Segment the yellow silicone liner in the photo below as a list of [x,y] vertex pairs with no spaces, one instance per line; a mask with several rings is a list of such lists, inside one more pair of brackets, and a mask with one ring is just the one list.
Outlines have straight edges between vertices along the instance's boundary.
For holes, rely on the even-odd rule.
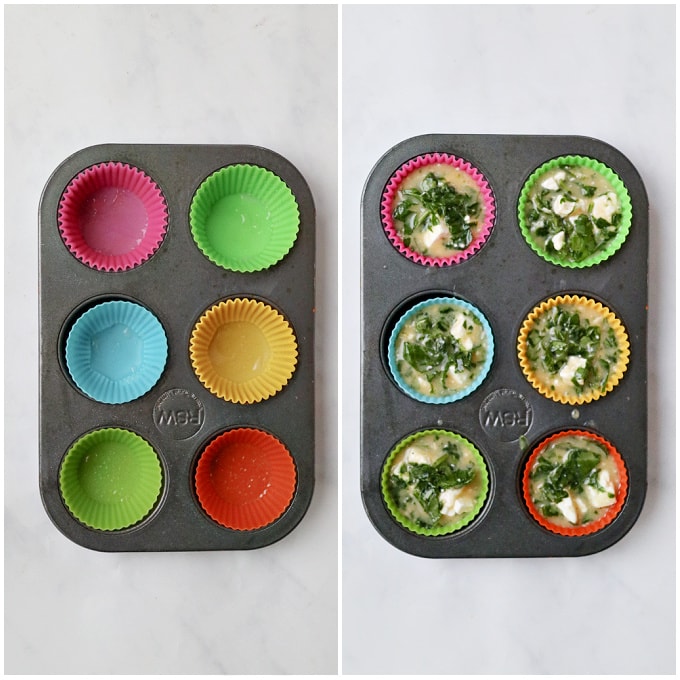
[[293,375],[297,362],[297,344],[292,328],[281,314],[263,302],[246,298],[236,298],[216,303],[204,313],[194,327],[190,340],[189,352],[192,366],[200,382],[211,392],[226,401],[242,404],[256,403],[271,397],[283,389]]
[[[519,362],[522,371],[529,382],[540,394],[552,400],[563,404],[578,405],[595,401],[613,390],[622,378],[628,366],[630,354],[630,346],[627,334],[623,325],[616,315],[599,302],[584,296],[570,295],[561,295],[546,300],[537,305],[524,320],[519,333],[517,345],[517,350]],[[527,356],[527,342],[528,336],[539,317],[555,306],[564,304],[580,306],[593,309],[599,313],[604,315],[615,334],[619,351],[619,358],[616,365],[610,372],[608,380],[602,391],[591,390],[580,395],[567,395],[556,393],[538,379]]]

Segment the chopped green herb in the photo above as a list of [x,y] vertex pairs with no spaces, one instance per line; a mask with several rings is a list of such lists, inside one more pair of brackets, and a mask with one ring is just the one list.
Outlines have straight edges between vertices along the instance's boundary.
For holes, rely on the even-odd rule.
[[559,261],[579,263],[605,247],[616,236],[622,217],[620,202],[610,183],[601,175],[591,168],[563,165],[552,169],[539,178],[530,192],[525,215],[529,229],[538,245]]
[[[450,251],[462,251],[473,241],[473,229],[477,226],[481,213],[481,208],[478,196],[471,192],[459,191],[443,177],[430,171],[424,178],[418,187],[401,189],[398,193],[399,199],[393,211],[392,216],[396,223],[397,231],[404,242],[408,239],[408,245],[415,248],[415,243],[412,237],[416,233],[422,235],[426,232],[430,232],[441,224],[447,228],[441,232],[441,244],[444,249]],[[427,243],[423,244],[418,240],[418,250],[424,254],[432,254]]]

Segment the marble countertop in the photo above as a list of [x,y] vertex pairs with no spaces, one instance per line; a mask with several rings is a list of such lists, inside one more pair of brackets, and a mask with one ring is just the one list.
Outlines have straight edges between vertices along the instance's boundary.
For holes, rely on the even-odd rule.
[[[5,671],[9,674],[334,674],[338,663],[337,402],[336,236],[337,230],[337,8],[333,6],[9,6],[5,8],[5,464]],[[316,331],[320,349],[316,355],[316,485],[311,505],[299,526],[279,543],[258,550],[237,552],[120,554],[93,552],[67,540],[53,525],[42,507],[38,489],[38,264],[37,210],[42,188],[61,161],[81,148],[100,143],[249,144],[270,148],[294,164],[309,183],[317,209]]]
[[[671,674],[675,672],[675,350],[675,162],[675,6],[355,6],[343,7],[342,225],[344,234],[342,254],[342,486],[343,532],[342,670],[347,674]],[[400,551],[377,534],[363,510],[359,487],[360,409],[358,395],[360,346],[359,205],[363,184],[379,158],[401,140],[428,133],[585,135],[607,141],[631,160],[644,180],[650,202],[649,329],[649,440],[647,497],[641,515],[627,536],[601,553],[580,558],[424,559]]]
[[[675,672],[675,391],[672,379],[675,357],[675,201],[675,6],[343,6],[341,231],[337,215],[337,6],[151,6],[9,6],[5,10],[5,667],[7,674],[336,674],[340,633],[344,674],[666,674]],[[544,559],[426,560],[399,551],[377,534],[363,510],[359,487],[360,375],[359,201],[364,182],[376,161],[398,141],[430,132],[587,135],[607,141],[631,159],[644,180],[650,201],[649,418],[648,492],[642,514],[629,534],[609,549],[589,557]],[[37,209],[41,190],[53,169],[73,151],[100,142],[261,144],[287,157],[309,182],[317,208],[316,486],[312,504],[300,525],[285,539],[267,548],[243,552],[116,554],[87,551],[59,534],[44,511],[38,491],[38,276]],[[338,481],[342,481],[342,630],[338,631]],[[336,390],[338,341],[341,345],[341,403]],[[338,266],[341,270],[339,321],[336,302]],[[577,66],[569,48],[579,45]]]

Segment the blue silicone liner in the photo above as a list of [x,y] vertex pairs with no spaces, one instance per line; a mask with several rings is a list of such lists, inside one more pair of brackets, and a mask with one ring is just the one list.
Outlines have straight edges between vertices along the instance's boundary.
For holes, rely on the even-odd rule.
[[[406,395],[420,402],[431,404],[446,404],[461,400],[476,390],[482,383],[486,377],[493,363],[494,347],[493,333],[487,320],[480,310],[470,303],[455,297],[435,297],[423,301],[415,305],[400,317],[390,335],[388,350],[388,362],[391,374],[398,386]],[[473,313],[482,326],[487,337],[488,345],[488,350],[485,362],[476,378],[465,388],[449,395],[441,396],[430,396],[421,394],[405,383],[398,369],[395,351],[396,339],[407,321],[422,309],[435,304],[449,304],[453,306],[461,307]]]
[[66,364],[70,375],[77,387],[93,400],[107,404],[119,404],[129,402],[147,393],[158,381],[166,365],[168,346],[165,331],[155,315],[141,305],[129,301],[113,300],[95,305],[78,317],[68,334],[65,351]]

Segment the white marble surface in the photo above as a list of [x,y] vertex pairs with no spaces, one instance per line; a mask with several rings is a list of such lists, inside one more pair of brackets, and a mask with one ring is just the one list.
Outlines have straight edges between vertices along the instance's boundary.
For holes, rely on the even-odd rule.
[[[343,581],[343,673],[470,674],[671,674],[675,672],[675,257],[675,6],[442,6],[344,6],[343,15],[342,223],[343,227],[342,379]],[[638,522],[621,542],[597,555],[567,559],[429,560],[402,553],[380,537],[364,514],[359,493],[359,298],[359,203],[363,184],[376,161],[395,144],[414,135],[433,133],[575,134],[592,136],[612,143],[630,159],[644,178],[650,202],[649,482],[647,500]]]
[[[5,7],[5,456],[5,672],[15,674],[335,673],[337,666],[337,495],[336,364],[337,348],[335,239],[337,231],[337,14],[336,6],[17,6]],[[54,168],[77,149],[102,142],[255,144],[277,151],[296,165],[310,185],[317,207],[317,457],[315,494],[307,515],[292,534],[273,546],[250,552],[143,554],[101,554],[76,546],[54,528],[42,507],[38,491],[37,212],[41,190]]]

